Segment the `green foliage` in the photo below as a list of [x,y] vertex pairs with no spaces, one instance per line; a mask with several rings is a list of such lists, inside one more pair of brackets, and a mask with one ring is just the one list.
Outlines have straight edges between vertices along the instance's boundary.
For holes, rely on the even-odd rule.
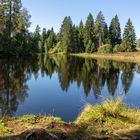
[[104,100],[106,101],[102,104],[101,104],[100,108],[103,115],[103,116],[107,117],[105,116],[110,117],[117,118],[121,116],[121,112],[123,107],[122,100],[121,98],[117,98],[116,100],[108,100],[110,99]]
[[70,17],[65,17],[62,24],[60,32],[60,38],[62,49],[63,52],[68,53],[72,52],[73,48],[73,27],[71,17],[69,16]]
[[94,30],[93,29],[94,25],[94,21],[93,17],[91,13],[89,13],[89,14],[86,21],[84,31],[84,47],[86,47],[90,40],[91,41],[93,42],[94,36]]
[[26,39],[27,39],[28,35],[28,28],[30,25],[29,18],[30,20],[30,15],[29,15],[27,10],[24,8],[22,6],[21,0],[7,0],[9,1],[2,0],[0,4],[0,14],[1,12],[0,19],[1,19],[0,26],[0,42],[1,40],[0,50],[6,53],[10,53],[14,54],[18,52],[20,54],[21,54],[27,51],[26,48],[27,47],[23,48],[23,46],[28,46],[28,43]]
[[95,51],[95,45],[96,44],[92,43],[91,39],[86,46],[86,48],[85,52],[87,53],[91,53]]
[[105,24],[104,29],[104,33],[103,44],[111,44],[110,36],[109,31],[107,24]]
[[79,50],[78,48],[79,52],[84,52],[84,26],[82,21],[81,20],[78,28],[78,44]]
[[129,51],[134,51],[136,47],[136,36],[134,27],[130,19],[128,19],[128,22],[126,24],[123,35],[123,41],[128,43],[129,41],[130,45],[131,46],[128,46],[132,48],[129,48],[125,51],[131,50]]
[[53,28],[52,28],[45,42],[46,43],[44,47],[45,49],[45,53],[49,53],[48,52],[50,49],[55,47],[56,43],[56,36],[54,32]]
[[101,11],[100,11],[97,16],[95,23],[94,29],[94,33],[96,37],[97,43],[96,44],[98,47],[101,46],[102,42],[103,44],[104,36],[104,31],[106,30],[104,30],[106,27],[105,19],[104,16]]
[[71,51],[75,53],[80,51],[79,37],[78,35],[79,35],[78,27],[74,25],[73,28],[73,45]]
[[[104,122],[106,124],[111,124],[124,125],[139,122],[138,117],[139,112],[136,111],[137,110],[132,110],[125,107],[122,102],[122,100],[120,97],[115,100],[110,100],[108,99],[104,101],[104,102],[99,105],[91,106],[92,105],[87,105],[77,119],[75,123],[78,124],[87,124],[93,122],[99,122],[97,123],[102,124]],[[135,111],[135,115],[134,114]]]
[[38,43],[39,52],[41,52],[42,54],[43,50],[42,43],[40,39]]
[[118,44],[121,44],[121,31],[120,24],[117,14],[112,20],[110,25],[109,30],[110,35],[111,43],[113,47]]
[[49,50],[49,53],[53,53],[51,54],[56,53],[62,52],[61,48],[62,50],[61,46],[61,42],[58,42],[55,47]]
[[[101,52],[106,53],[113,51],[114,52],[128,52],[136,50],[136,46],[140,46],[138,42],[136,45],[136,36],[134,28],[130,19],[128,21],[125,27],[123,35],[123,42],[121,39],[121,31],[119,19],[117,15],[113,18],[110,24],[109,29],[106,21],[105,23],[105,18],[102,12],[100,11],[97,16],[95,23],[94,22],[94,18],[90,12],[88,16],[85,24],[85,26],[81,20],[78,26],[73,25],[72,21],[70,16],[64,18],[60,30],[57,35],[52,28],[47,31],[46,28],[40,29],[39,25],[37,25],[35,30],[33,33],[28,31],[30,24],[30,16],[25,8],[23,8],[21,0],[2,0],[0,3],[0,43],[0,53],[9,53],[15,55],[33,54],[38,53],[48,53],[49,51],[54,52],[74,53],[85,52],[91,53],[97,51],[100,46]],[[111,44],[113,49],[109,50],[109,45],[102,46],[102,44]],[[61,46],[55,47],[60,41]]]
[[40,122],[45,122],[52,123],[50,122],[57,123],[62,123],[62,119],[57,117],[49,116],[43,116],[29,115],[25,115],[20,117],[14,118],[12,118],[11,121],[15,121],[17,123],[25,123],[34,124]]
[[124,52],[124,48],[122,47],[123,46],[118,44],[114,46],[116,47],[113,48],[113,51],[114,53],[119,52]]
[[98,48],[98,52],[101,53],[111,53],[112,51],[112,45],[108,44],[104,44],[102,45]]

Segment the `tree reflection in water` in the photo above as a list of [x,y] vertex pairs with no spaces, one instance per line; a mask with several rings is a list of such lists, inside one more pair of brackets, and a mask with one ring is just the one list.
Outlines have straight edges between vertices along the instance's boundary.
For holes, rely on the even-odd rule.
[[37,79],[40,71],[42,76],[42,77],[47,76],[51,78],[54,72],[58,73],[59,81],[62,90],[67,92],[72,82],[76,82],[78,87],[83,86],[86,97],[87,97],[92,89],[96,99],[102,94],[102,89],[106,84],[110,95],[114,96],[116,90],[118,85],[119,80],[121,80],[123,88],[124,93],[127,94],[132,83],[134,75],[134,68],[138,72],[140,71],[140,67],[134,64],[128,63],[120,63],[107,60],[97,60],[86,58],[85,60],[84,58],[72,57],[64,55],[46,56],[48,55],[38,55],[38,56],[22,58],[8,58],[0,59],[0,116],[11,115],[15,113],[17,109],[19,104],[21,104],[25,101],[28,96],[28,87],[27,82],[31,77],[32,74]]

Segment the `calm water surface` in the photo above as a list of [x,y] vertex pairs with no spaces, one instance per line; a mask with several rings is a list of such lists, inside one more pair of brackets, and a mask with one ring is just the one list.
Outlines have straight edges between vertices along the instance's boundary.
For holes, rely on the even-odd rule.
[[140,108],[140,65],[129,63],[120,63],[112,61],[98,60],[80,58],[76,57],[65,56],[61,56],[41,56],[21,58],[10,58],[0,59],[0,116],[15,116],[27,114],[41,114],[52,115],[60,117],[66,121],[73,121],[78,115],[86,103],[96,104],[101,102],[107,97],[114,98],[121,94],[126,104],[131,107],[136,107]]

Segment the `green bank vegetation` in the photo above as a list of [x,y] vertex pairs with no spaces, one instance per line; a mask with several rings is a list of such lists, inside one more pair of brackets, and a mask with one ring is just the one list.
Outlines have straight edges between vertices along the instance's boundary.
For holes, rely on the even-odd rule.
[[54,133],[64,133],[69,137],[86,140],[86,139],[93,138],[99,138],[104,139],[102,138],[121,139],[132,139],[136,137],[139,132],[140,124],[140,110],[132,109],[126,107],[122,102],[121,98],[117,98],[116,100],[111,100],[107,99],[102,103],[98,105],[86,105],[82,112],[81,113],[74,122],[66,123],[68,122],[63,122],[60,118],[56,118],[51,116],[42,116],[28,115],[20,117],[9,118],[3,119],[0,120],[0,134],[1,138],[4,138],[11,135],[16,135],[21,136],[19,135],[27,130],[29,130],[37,128],[44,129],[49,132]]

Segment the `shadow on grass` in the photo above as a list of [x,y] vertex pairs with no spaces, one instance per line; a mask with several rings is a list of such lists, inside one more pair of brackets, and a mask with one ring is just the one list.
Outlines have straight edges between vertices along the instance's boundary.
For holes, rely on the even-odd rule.
[[68,137],[63,133],[50,133],[48,132],[44,129],[34,129],[29,131],[23,132],[23,133],[19,135],[13,136],[0,137],[0,140],[75,140],[77,139],[73,139]]

